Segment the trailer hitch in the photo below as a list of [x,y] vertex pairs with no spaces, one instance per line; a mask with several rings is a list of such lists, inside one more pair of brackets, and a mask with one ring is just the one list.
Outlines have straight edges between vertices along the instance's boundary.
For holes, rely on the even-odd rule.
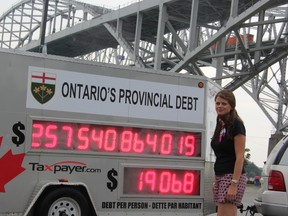
[[250,216],[254,216],[256,212],[257,214],[258,212],[257,213],[257,209],[255,205],[245,207],[247,208],[245,210],[243,204],[241,204],[241,206],[239,208],[241,213],[246,212],[246,215],[247,216],[249,216],[247,214],[250,213]]

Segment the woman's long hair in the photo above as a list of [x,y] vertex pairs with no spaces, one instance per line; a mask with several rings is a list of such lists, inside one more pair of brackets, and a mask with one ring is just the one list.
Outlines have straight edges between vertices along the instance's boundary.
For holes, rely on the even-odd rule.
[[219,136],[222,126],[223,122],[224,123],[227,129],[227,138],[229,139],[233,139],[232,129],[233,125],[233,124],[236,119],[242,121],[235,108],[236,106],[236,100],[234,95],[232,91],[225,89],[218,92],[215,97],[215,102],[216,100],[216,98],[219,97],[227,101],[231,107],[231,111],[227,114],[223,116],[219,116],[218,114],[216,121],[217,122],[212,139],[216,138]]

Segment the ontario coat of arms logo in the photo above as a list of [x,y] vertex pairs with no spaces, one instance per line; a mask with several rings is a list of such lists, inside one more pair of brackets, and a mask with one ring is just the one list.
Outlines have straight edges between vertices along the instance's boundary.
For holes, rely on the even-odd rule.
[[56,83],[56,74],[52,73],[42,72],[35,72],[35,71],[31,73],[31,91],[33,96],[39,103],[44,104],[47,102],[54,96]]

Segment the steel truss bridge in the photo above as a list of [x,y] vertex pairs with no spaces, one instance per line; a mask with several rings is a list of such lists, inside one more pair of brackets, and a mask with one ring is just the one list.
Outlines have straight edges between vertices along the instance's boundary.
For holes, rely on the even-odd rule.
[[287,74],[288,36],[288,0],[141,0],[135,1],[124,7],[113,9],[72,0],[22,0],[0,17],[0,48],[16,49],[37,52],[41,51],[50,54],[120,65],[126,65],[166,71],[172,73],[188,73],[194,76],[207,76],[225,88],[233,90],[241,87],[253,98],[275,128],[276,134],[288,131],[288,118],[287,111],[288,105]]

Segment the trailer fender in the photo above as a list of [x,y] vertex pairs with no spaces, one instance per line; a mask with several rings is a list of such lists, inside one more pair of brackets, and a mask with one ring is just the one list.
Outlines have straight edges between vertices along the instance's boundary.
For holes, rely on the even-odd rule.
[[91,216],[96,216],[96,209],[91,197],[88,187],[84,183],[78,182],[72,182],[74,183],[68,182],[49,182],[45,181],[47,182],[41,182],[36,186],[32,195],[28,203],[28,206],[25,211],[23,216],[34,216],[36,207],[40,200],[44,198],[47,194],[49,194],[54,191],[60,190],[62,188],[68,188],[75,189],[81,194],[85,197],[91,210]]

